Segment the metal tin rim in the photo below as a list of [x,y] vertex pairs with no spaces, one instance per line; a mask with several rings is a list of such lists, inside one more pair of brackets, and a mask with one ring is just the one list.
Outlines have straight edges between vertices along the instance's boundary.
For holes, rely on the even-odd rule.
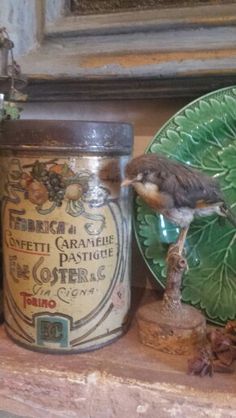
[[21,150],[28,151],[44,149],[50,151],[61,150],[66,152],[71,151],[76,151],[96,153],[100,152],[105,153],[110,153],[127,154],[131,152],[133,144],[133,128],[131,124],[123,122],[61,120],[60,120],[27,120],[7,121],[3,122],[0,134],[0,150]]

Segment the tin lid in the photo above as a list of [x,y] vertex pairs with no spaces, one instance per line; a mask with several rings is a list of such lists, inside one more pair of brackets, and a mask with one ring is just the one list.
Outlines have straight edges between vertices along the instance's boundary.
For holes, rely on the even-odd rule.
[[65,120],[16,120],[14,121],[5,121],[2,125],[0,132],[0,150],[21,150],[30,151],[35,149],[48,151],[57,150],[64,150],[65,152],[74,151],[94,153],[117,154],[122,155],[131,154],[133,143],[133,129],[131,124],[115,122],[98,122]]

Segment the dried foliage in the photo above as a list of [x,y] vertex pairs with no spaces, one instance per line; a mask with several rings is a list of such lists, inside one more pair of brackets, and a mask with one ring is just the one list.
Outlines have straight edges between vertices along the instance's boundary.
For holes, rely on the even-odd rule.
[[202,377],[208,375],[213,376],[214,372],[227,373],[232,373],[234,370],[233,364],[236,359],[236,321],[229,321],[225,326],[225,328],[223,329],[216,328],[208,332],[207,336],[208,344],[204,347],[200,349],[193,357],[188,360],[188,374],[193,375],[197,375]]

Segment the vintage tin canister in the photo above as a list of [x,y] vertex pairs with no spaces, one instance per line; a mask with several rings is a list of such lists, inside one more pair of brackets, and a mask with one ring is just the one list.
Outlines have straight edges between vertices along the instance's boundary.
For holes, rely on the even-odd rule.
[[127,327],[129,319],[130,295],[130,219],[131,215],[129,190],[120,187],[124,168],[131,155],[133,137],[131,124],[118,123],[66,121],[21,120],[5,122],[0,137],[3,241],[4,275],[4,313],[7,333],[18,343],[28,348],[50,352],[78,352],[98,348],[111,342],[123,334]]

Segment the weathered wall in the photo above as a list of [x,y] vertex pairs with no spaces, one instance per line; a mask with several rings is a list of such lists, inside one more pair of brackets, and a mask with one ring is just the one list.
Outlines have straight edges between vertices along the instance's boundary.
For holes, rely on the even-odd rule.
[[54,21],[59,18],[63,14],[66,9],[68,1],[66,0],[45,0],[45,11],[46,9],[45,18],[45,23]]
[[15,43],[14,53],[16,57],[23,55],[33,49],[37,48],[42,40],[44,35],[44,25],[55,20],[60,17],[66,9],[67,0],[1,0],[0,5],[0,27],[6,27],[7,30],[11,39]]
[[16,57],[25,53],[29,50],[37,47],[38,43],[38,33],[39,29],[38,24],[38,13],[40,12],[39,7],[42,4],[36,0],[1,0],[0,9],[0,26],[6,27],[8,31],[9,35],[15,46],[14,49],[14,53]]

